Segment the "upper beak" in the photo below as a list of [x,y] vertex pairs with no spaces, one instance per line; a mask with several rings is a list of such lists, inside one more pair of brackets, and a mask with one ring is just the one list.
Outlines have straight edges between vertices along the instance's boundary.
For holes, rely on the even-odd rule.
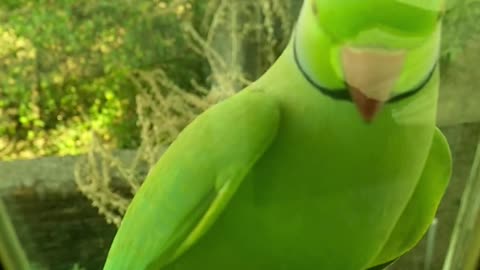
[[405,60],[405,52],[400,50],[394,51],[390,51],[374,48],[370,49],[346,47],[342,50],[342,61],[344,72],[345,80],[348,86],[352,98],[357,108],[363,119],[367,122],[371,122],[380,110],[384,102],[388,100],[391,92],[402,71]]

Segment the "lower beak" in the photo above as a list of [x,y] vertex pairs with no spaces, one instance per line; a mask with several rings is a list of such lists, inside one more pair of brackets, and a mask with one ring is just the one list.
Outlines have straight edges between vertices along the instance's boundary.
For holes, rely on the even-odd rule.
[[390,98],[390,94],[403,69],[405,58],[405,52],[400,50],[394,51],[389,51],[381,49],[361,49],[349,47],[345,47],[342,52],[342,61],[344,72],[345,80],[349,88],[351,96],[362,118],[367,122],[371,122],[380,110],[383,104]]
[[349,88],[352,99],[356,105],[357,109],[364,121],[368,123],[372,122],[377,113],[379,112],[384,102],[368,97],[364,94],[360,90],[350,86]]

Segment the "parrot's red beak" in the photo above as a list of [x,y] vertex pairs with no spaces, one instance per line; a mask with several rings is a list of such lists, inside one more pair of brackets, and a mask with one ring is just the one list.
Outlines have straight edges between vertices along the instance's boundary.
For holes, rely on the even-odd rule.
[[390,51],[379,49],[361,49],[349,47],[345,47],[342,52],[342,61],[345,79],[350,91],[351,96],[362,118],[367,122],[371,122],[380,110],[382,106],[390,97],[390,93],[402,71],[405,59],[405,51]]
[[350,87],[350,94],[362,118],[368,123],[369,123],[373,120],[375,116],[380,110],[384,102],[374,99],[368,97],[364,94],[360,90],[353,87]]

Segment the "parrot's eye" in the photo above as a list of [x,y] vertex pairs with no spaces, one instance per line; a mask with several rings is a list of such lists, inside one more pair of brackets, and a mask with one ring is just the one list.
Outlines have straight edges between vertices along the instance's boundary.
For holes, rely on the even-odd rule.
[[441,21],[444,17],[445,13],[445,10],[443,10],[438,13],[437,21]]
[[314,15],[317,15],[318,13],[317,5],[316,1],[312,1],[312,10]]

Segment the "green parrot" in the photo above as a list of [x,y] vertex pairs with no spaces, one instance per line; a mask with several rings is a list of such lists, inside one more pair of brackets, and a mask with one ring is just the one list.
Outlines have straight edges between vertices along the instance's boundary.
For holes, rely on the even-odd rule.
[[271,68],[256,81],[230,98],[215,105],[200,115],[185,128],[152,169],[131,203],[110,248],[104,270],[190,270],[195,269],[228,270],[352,270],[381,269],[407,252],[422,238],[434,217],[449,180],[451,172],[451,156],[447,141],[435,125],[439,82],[438,62],[443,4],[441,0],[305,0],[289,44]]

